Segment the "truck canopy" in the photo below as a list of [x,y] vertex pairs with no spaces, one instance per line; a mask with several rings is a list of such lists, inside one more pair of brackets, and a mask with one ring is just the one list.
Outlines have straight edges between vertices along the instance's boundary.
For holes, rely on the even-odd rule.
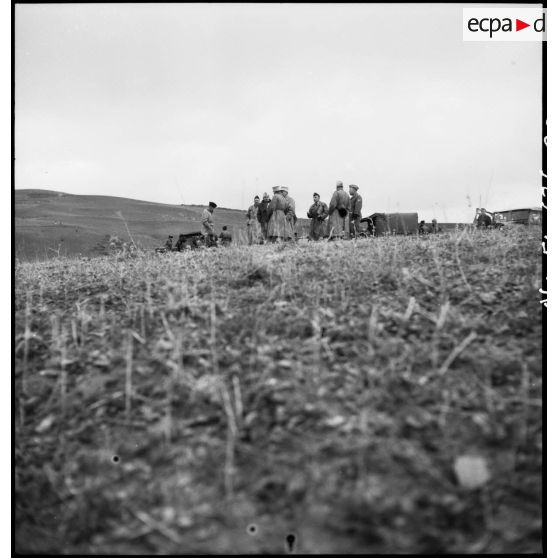
[[363,219],[369,223],[369,232],[373,226],[373,231],[376,236],[381,236],[385,234],[394,234],[405,235],[416,234],[418,231],[418,213],[375,213]]

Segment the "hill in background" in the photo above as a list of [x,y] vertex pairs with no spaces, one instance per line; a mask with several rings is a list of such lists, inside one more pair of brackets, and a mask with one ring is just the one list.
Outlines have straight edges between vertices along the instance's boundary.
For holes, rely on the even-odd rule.
[[[110,196],[76,195],[46,190],[26,189],[15,191],[15,253],[17,258],[24,260],[40,260],[56,255],[96,255],[99,246],[106,242],[107,235],[117,236],[124,241],[130,241],[130,234],[139,248],[150,249],[164,245],[167,236],[199,231],[201,215],[204,205],[171,205]],[[218,207],[214,214],[217,233],[226,224],[237,241],[243,241],[245,229],[245,211]]]
[[[117,236],[121,241],[130,242],[130,235],[138,247],[148,250],[164,245],[168,235],[173,235],[176,241],[179,234],[200,231],[200,222],[203,205],[172,205],[111,196],[77,195],[48,190],[32,189],[23,189],[14,191],[15,205],[15,256],[22,261],[47,259],[56,255],[70,256],[83,255],[91,256],[102,254],[110,236]],[[246,210],[222,208],[218,207],[214,213],[216,233],[225,225],[232,232],[234,243],[247,244],[246,229]],[[299,235],[303,237],[308,233],[309,220],[305,218],[307,206],[297,208]],[[439,223],[445,232],[464,225],[456,223]]]

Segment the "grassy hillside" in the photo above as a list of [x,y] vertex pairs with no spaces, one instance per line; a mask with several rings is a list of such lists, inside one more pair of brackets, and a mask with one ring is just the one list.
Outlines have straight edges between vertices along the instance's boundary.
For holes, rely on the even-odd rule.
[[366,239],[350,242],[231,247],[181,253],[23,263],[16,265],[15,368],[16,404],[16,550],[23,553],[281,553],[288,549],[305,553],[541,553],[542,519],[542,336],[540,230],[520,228],[505,233],[468,231],[427,237]]
[[[106,235],[115,235],[125,241],[129,241],[129,233],[140,247],[150,249],[163,245],[168,235],[173,234],[176,238],[179,233],[199,231],[201,213],[204,206],[161,204],[117,197],[74,195],[44,190],[15,190],[15,256],[24,261],[50,258],[59,253],[63,255],[96,255],[98,243],[106,242]],[[245,211],[222,208],[217,208],[214,214],[217,230],[226,224],[232,231],[235,239],[242,242],[245,229]]]

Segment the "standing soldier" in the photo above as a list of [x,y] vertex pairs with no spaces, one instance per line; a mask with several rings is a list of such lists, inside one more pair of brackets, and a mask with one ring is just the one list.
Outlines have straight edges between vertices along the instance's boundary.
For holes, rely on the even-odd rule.
[[248,245],[252,245],[254,243],[259,243],[261,239],[261,232],[259,223],[257,217],[258,212],[258,208],[260,204],[260,198],[256,195],[254,198],[254,204],[250,206],[246,214],[247,220]]
[[205,240],[206,246],[211,246],[215,242],[214,223],[213,215],[214,209],[218,206],[213,202],[209,202],[208,207],[203,209],[201,220],[201,232]]
[[329,207],[329,224],[330,238],[334,240],[345,237],[347,227],[346,223],[347,221],[348,209],[350,205],[350,198],[348,193],[343,190],[343,182],[337,181],[336,190],[333,195]]
[[307,217],[311,219],[309,235],[310,240],[318,240],[326,236],[327,232],[326,219],[328,215],[328,207],[326,203],[320,201],[320,195],[314,192],[313,197],[314,202],[310,207],[307,213]]
[[350,199],[350,228],[352,228],[351,232],[355,238],[358,238],[360,230],[360,222],[362,218],[362,198],[358,192],[359,187],[353,184],[349,185]]
[[268,227],[268,237],[273,244],[278,240],[286,240],[289,236],[287,219],[286,218],[286,213],[288,209],[288,203],[281,191],[282,186],[274,186],[273,191],[274,195],[268,207],[268,214],[269,218]]
[[295,211],[295,202],[293,198],[288,195],[288,187],[283,186],[281,191],[283,195],[287,201],[287,208],[285,212],[287,221],[289,234],[287,238],[296,240],[297,236],[296,228],[297,222],[297,217]]
[[264,192],[263,198],[258,208],[257,218],[260,225],[262,236],[263,241],[267,241],[268,237],[268,221],[269,223],[268,208],[269,204],[271,201],[268,194]]
[[431,230],[432,233],[439,233],[443,232],[442,228],[439,226],[436,219],[432,219]]

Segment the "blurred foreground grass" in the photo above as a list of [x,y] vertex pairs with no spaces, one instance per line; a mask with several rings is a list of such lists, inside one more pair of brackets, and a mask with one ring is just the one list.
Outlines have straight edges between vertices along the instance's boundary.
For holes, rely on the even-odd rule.
[[542,532],[542,335],[540,230],[523,228],[502,233],[459,232],[427,237],[368,239],[350,242],[242,247],[126,258],[62,259],[16,267],[15,363],[16,409],[16,551],[39,553],[274,553],[287,551],[286,535],[295,535],[293,551],[309,553],[540,552]]

